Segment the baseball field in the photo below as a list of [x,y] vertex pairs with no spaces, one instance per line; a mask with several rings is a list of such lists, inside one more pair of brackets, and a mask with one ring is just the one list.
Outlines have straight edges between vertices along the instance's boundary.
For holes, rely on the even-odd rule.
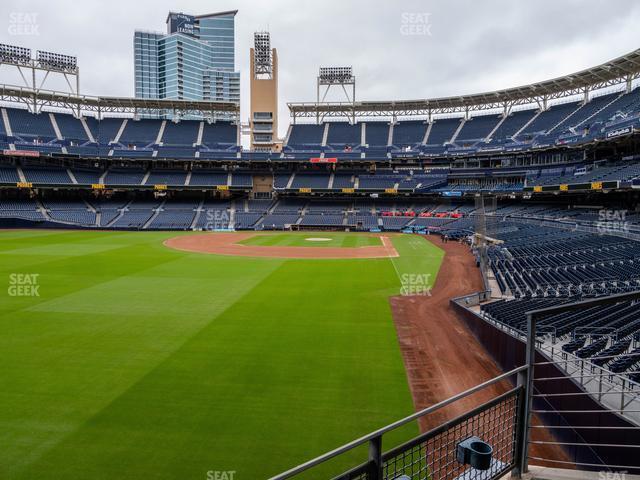
[[[231,471],[235,480],[266,478],[414,411],[388,298],[433,284],[443,256],[441,250],[418,236],[315,232],[260,234],[48,231],[4,231],[0,233],[0,276],[4,285],[0,305],[0,479],[206,479]],[[171,244],[183,237],[222,244],[222,251],[202,253]],[[418,432],[414,424],[391,438],[394,444]]]

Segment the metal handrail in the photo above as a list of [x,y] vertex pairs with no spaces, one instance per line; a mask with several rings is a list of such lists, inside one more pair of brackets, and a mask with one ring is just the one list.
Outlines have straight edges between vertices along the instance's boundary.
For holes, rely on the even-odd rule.
[[379,429],[352,441],[326,453],[270,478],[269,480],[285,480],[336,457],[366,443],[377,439],[386,433],[396,429],[459,400],[467,397],[489,386],[493,385],[520,373],[525,371],[529,368],[526,364],[503,374],[453,396]]

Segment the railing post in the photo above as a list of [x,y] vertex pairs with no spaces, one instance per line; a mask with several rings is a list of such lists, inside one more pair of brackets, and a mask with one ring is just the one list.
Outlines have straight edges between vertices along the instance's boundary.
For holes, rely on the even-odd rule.
[[369,480],[383,480],[382,449],[382,437],[383,436],[379,435],[369,441]]
[[515,468],[511,475],[515,478],[521,478],[522,474],[527,473],[528,469],[528,451],[533,389],[536,337],[536,319],[532,314],[528,313],[527,318],[528,329],[525,361],[528,368],[518,374],[518,385],[523,387],[520,399],[518,411],[518,422],[516,435],[515,456],[514,460]]

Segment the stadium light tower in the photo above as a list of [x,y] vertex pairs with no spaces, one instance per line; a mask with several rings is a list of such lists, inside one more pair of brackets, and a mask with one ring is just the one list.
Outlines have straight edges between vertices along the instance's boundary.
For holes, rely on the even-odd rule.
[[[355,105],[356,97],[356,80],[351,66],[343,66],[341,67],[320,67],[317,79],[317,105],[324,102],[330,89],[335,86],[341,87],[348,103]],[[355,108],[352,112],[352,123],[355,123]],[[317,122],[320,123],[320,117],[318,112],[317,118]],[[351,94],[349,94],[348,87],[351,86]],[[321,99],[321,90],[323,91]]]
[[[51,74],[58,74],[63,76],[69,88],[69,93],[79,95],[79,68],[77,62],[77,57],[68,55],[38,50],[33,58],[31,49],[23,47],[5,44],[0,44],[0,65],[8,65],[17,69],[26,87],[34,91],[42,90],[45,83]],[[38,113],[38,104],[37,97],[35,94],[32,101],[27,105],[33,113]],[[41,79],[37,80],[37,72],[45,72]],[[80,106],[76,114],[80,115]]]
[[250,86],[250,108],[249,131],[251,139],[251,149],[258,151],[280,151],[282,143],[278,138],[278,59],[277,50],[271,47],[270,36],[269,32],[254,32],[254,47],[250,49],[250,65],[251,69]]

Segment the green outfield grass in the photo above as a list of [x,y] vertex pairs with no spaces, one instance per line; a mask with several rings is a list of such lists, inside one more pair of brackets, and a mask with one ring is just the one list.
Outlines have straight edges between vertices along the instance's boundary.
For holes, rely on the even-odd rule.
[[[348,260],[297,260],[238,258],[180,252],[164,247],[161,242],[177,233],[128,232],[0,231],[0,277],[3,287],[0,312],[0,479],[207,479],[208,471],[236,471],[235,480],[265,478],[412,412],[413,407],[387,297],[398,294],[405,275],[429,274],[434,281],[443,252],[417,236],[393,236],[400,258]],[[418,431],[414,424],[390,439],[384,449]],[[369,241],[369,237],[352,234],[355,244]],[[10,296],[17,293],[39,294],[35,296]]]
[[[366,246],[380,246],[382,244],[378,236],[372,236],[350,233],[320,232],[299,232],[295,233],[261,233],[240,242],[247,245],[268,246],[300,246],[323,247],[333,247],[352,248]],[[329,239],[326,241],[313,241],[307,239],[320,239]]]

